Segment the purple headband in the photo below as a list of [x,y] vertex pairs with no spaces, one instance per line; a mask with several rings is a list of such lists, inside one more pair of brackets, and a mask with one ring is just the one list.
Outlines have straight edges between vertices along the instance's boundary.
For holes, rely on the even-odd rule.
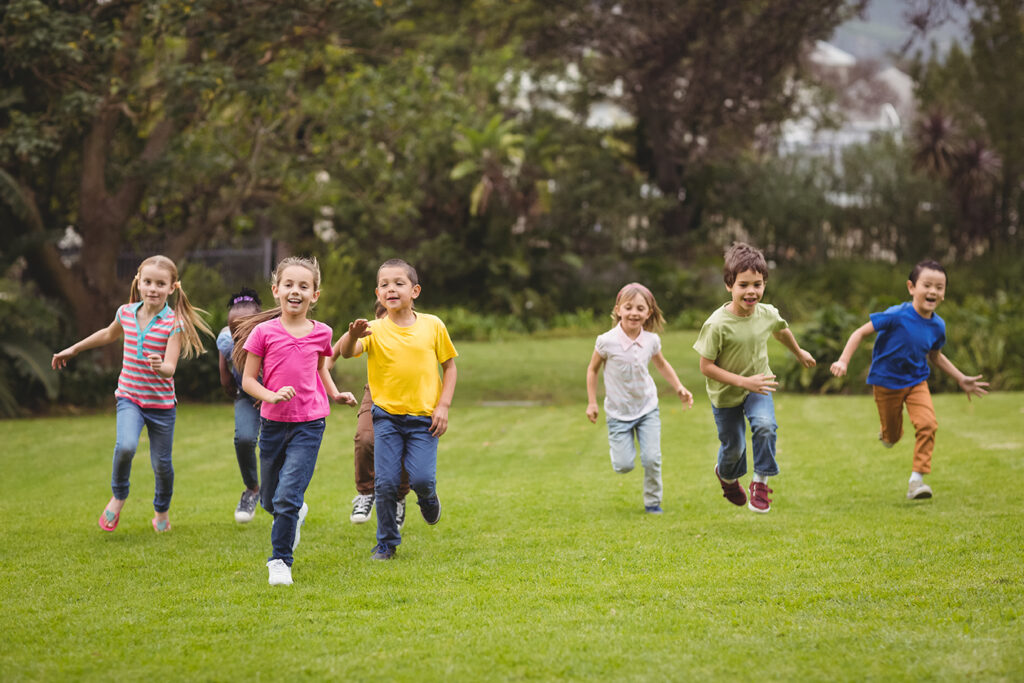
[[252,296],[245,295],[239,296],[234,298],[231,303],[232,306],[242,302],[255,302],[255,300]]

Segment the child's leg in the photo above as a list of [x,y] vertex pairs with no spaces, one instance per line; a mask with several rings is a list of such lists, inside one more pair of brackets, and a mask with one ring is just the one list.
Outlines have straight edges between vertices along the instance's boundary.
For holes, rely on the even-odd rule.
[[937,422],[927,382],[922,382],[909,390],[906,399],[907,410],[910,418],[915,427],[915,443],[913,461],[913,471],[922,474],[927,474],[931,472],[931,462],[937,428]]
[[908,390],[904,389],[890,389],[873,384],[873,392],[880,419],[881,440],[888,445],[893,445],[899,441],[903,433],[903,406]]
[[712,407],[713,413],[717,428],[720,442],[720,448],[718,454],[718,474],[723,480],[734,481],[745,475],[747,470],[746,457],[746,446],[744,412],[743,405],[724,408]]
[[[117,398],[116,441],[113,455],[111,488],[114,498],[123,505],[123,501],[128,497],[130,490],[130,474],[132,461],[137,449],[140,435],[145,422],[141,408],[130,400],[123,398]],[[113,511],[119,513],[119,509]]]
[[256,452],[260,427],[260,416],[258,408],[254,406],[251,398],[243,394],[235,400],[234,408],[235,424],[234,445],[236,452],[236,457],[243,482],[247,489],[254,491],[259,489],[259,467]]
[[637,421],[624,421],[609,417],[606,417],[608,433],[611,463],[614,471],[618,473],[628,473],[634,469],[636,451],[634,437],[634,426]]
[[660,506],[663,491],[661,469],[660,428],[660,412],[657,408],[638,420],[635,427],[641,455],[641,463],[644,469],[643,499],[645,507],[651,507]]
[[776,458],[777,423],[775,417],[773,398],[770,394],[766,395],[751,393],[745,398],[743,405],[744,412],[751,425],[751,439],[753,454],[754,474],[763,477],[776,476],[779,471]]
[[408,474],[410,488],[416,492],[420,508],[425,512],[436,507],[437,503],[436,488],[436,469],[438,438],[430,433],[431,417],[408,416],[404,465]]
[[406,438],[400,422],[404,416],[392,415],[373,405],[375,490],[377,514],[377,540],[380,545],[394,547],[402,542],[396,519],[396,497],[399,484]]
[[272,500],[274,519],[271,534],[273,553],[271,559],[281,559],[290,567],[293,561],[292,551],[299,519],[299,511],[303,504],[304,495],[313,475],[326,423],[325,418],[306,422],[288,424],[284,448],[283,462],[278,473],[277,485]]
[[278,485],[280,471],[284,464],[285,450],[288,423],[261,419],[259,442],[260,476],[261,485],[260,490],[260,501],[263,508],[270,514],[274,513],[273,499]]
[[372,410],[372,397],[367,386],[364,392],[362,401],[357,414],[357,421],[354,439],[354,468],[355,482],[357,493],[363,495],[370,495],[374,493],[374,434]]
[[143,411],[146,422],[150,443],[150,458],[155,477],[154,509],[158,520],[166,520],[173,492],[174,474],[172,459],[173,436],[176,417],[176,407],[167,409],[147,409]]

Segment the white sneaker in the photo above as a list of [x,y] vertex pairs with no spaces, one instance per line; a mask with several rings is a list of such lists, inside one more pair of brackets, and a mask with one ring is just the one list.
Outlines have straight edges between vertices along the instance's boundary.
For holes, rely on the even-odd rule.
[[405,498],[399,498],[396,503],[396,521],[398,530],[402,530],[405,521],[406,513],[406,503]]
[[930,487],[922,481],[914,481],[909,483],[908,487],[907,498],[908,500],[932,498],[933,493]]
[[290,567],[281,559],[274,559],[267,562],[269,574],[269,585],[293,585]]
[[292,548],[293,552],[297,547],[299,545],[301,528],[308,513],[309,507],[304,501],[298,513],[298,518]]
[[355,524],[361,524],[366,522],[370,519],[376,495],[372,494],[358,494],[352,501],[353,505],[350,517],[350,521]]

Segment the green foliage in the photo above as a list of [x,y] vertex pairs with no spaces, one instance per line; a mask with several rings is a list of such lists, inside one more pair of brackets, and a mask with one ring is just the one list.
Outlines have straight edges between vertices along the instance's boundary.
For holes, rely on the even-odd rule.
[[851,312],[839,304],[833,304],[815,311],[810,322],[794,328],[794,333],[801,347],[807,351],[815,358],[817,365],[811,368],[805,368],[788,352],[782,369],[776,371],[778,381],[785,390],[821,393],[837,393],[853,388],[853,392],[861,392],[870,367],[870,348],[858,350],[851,360],[846,376],[839,378],[833,376],[829,369],[831,363],[838,359],[852,331],[866,322],[866,317]]
[[53,350],[52,344],[57,335],[56,312],[51,305],[39,299],[37,292],[7,278],[0,278],[0,417],[11,417],[39,409],[45,400],[51,401],[57,398],[58,390],[57,374],[50,367]]
[[[999,289],[988,295],[971,294],[960,304],[943,304],[939,311],[947,326],[947,343],[942,351],[961,371],[970,376],[980,374],[996,390],[1019,390],[1024,386],[1024,304],[1018,295]],[[929,385],[943,391],[960,391],[952,377],[934,369]]]

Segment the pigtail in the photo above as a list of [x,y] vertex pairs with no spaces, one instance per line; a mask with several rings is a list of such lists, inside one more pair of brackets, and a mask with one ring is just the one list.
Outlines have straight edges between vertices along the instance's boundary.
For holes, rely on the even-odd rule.
[[180,324],[183,337],[181,346],[182,352],[182,357],[187,359],[206,352],[199,334],[200,331],[212,337],[214,336],[212,331],[206,322],[199,314],[207,311],[192,306],[179,280],[178,283],[178,291],[174,309],[175,314]]
[[240,372],[244,369],[248,352],[244,348],[245,343],[255,327],[264,322],[280,317],[282,310],[280,306],[235,320],[231,330],[234,347],[232,353],[232,363]]
[[[141,294],[139,288],[139,272],[137,271],[131,283],[130,290],[129,304],[141,301]],[[139,270],[141,270],[142,266],[140,264]]]

